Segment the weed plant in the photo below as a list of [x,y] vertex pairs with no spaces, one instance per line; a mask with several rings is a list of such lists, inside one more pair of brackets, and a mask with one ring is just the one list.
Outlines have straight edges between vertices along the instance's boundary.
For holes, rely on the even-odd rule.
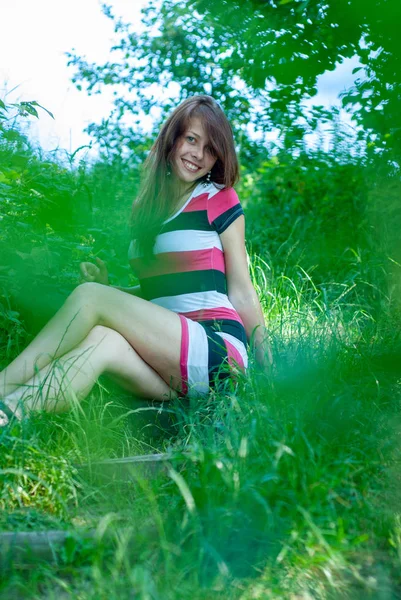
[[[0,598],[171,599],[277,599],[398,598],[401,592],[401,523],[399,515],[399,457],[401,357],[399,287],[399,259],[395,242],[399,214],[394,207],[397,188],[394,177],[390,185],[391,211],[382,213],[383,197],[371,186],[363,165],[336,166],[332,159],[312,161],[301,155],[298,159],[261,164],[243,179],[242,195],[247,212],[251,257],[249,267],[265,313],[273,356],[272,368],[263,373],[252,363],[248,376],[211,394],[205,401],[178,401],[157,406],[128,396],[103,376],[83,405],[73,403],[70,412],[58,416],[41,413],[0,433],[0,530],[5,531],[67,530],[70,536],[54,560],[27,568],[14,557],[1,557]],[[0,309],[0,367],[4,366],[22,349],[41,322],[27,319],[20,293],[50,289],[57,291],[41,317],[44,321],[78,281],[73,272],[79,261],[99,254],[108,260],[115,283],[129,277],[117,264],[123,262],[120,232],[112,232],[110,215],[123,225],[126,206],[111,211],[109,203],[118,178],[112,179],[110,165],[59,172],[55,166],[45,171],[21,138],[9,152],[0,194],[2,223],[0,235],[2,295]],[[32,174],[53,173],[40,192],[62,185],[92,198],[93,214],[74,213],[76,206],[67,206],[78,218],[67,232],[61,219],[43,218],[31,207]],[[162,452],[172,456],[166,471],[111,471],[97,464],[99,460]],[[39,246],[59,254],[43,271],[38,265],[32,278],[13,277],[30,270],[21,264],[40,264]],[[138,180],[121,167],[118,202],[125,202]],[[19,221],[27,233],[21,258],[16,235]],[[68,195],[53,194],[56,214]],[[107,228],[96,226],[107,210]],[[324,181],[325,193],[322,205],[318,197]],[[341,229],[338,240],[329,231]],[[19,163],[25,175],[18,181]],[[23,287],[35,280],[38,288]]]
[[[277,276],[256,257],[251,266],[255,284],[262,296],[270,330],[274,361],[271,373],[260,373],[254,365],[250,376],[231,388],[217,391],[205,401],[159,407],[139,403],[103,380],[83,405],[62,416],[39,415],[1,435],[2,526],[4,530],[62,528],[78,532],[56,565],[38,565],[36,571],[8,571],[2,583],[3,597],[54,597],[62,591],[67,597],[104,598],[296,598],[397,597],[399,586],[400,526],[397,509],[400,362],[401,346],[398,333],[384,329],[367,314],[351,315],[345,296],[329,305],[309,274],[299,269]],[[126,480],[100,481],[78,467],[101,459],[164,451],[182,458],[166,471],[148,478],[139,473]],[[96,529],[96,542],[79,542],[81,528]]]

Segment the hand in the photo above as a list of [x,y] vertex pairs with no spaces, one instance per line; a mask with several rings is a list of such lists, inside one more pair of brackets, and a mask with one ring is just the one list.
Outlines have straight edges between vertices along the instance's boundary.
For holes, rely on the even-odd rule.
[[259,339],[257,343],[254,344],[254,355],[257,363],[263,370],[267,369],[271,369],[273,366],[273,354],[271,344],[267,336],[263,339]]
[[100,259],[101,258],[96,257],[97,265],[89,262],[84,262],[80,263],[80,271],[81,275],[85,281],[90,282],[94,282],[99,283],[105,285],[109,285],[108,276],[108,272],[107,267],[105,262]]
[[273,365],[273,359],[272,352],[271,348],[269,344],[265,343],[265,344],[258,347],[255,351],[255,358],[257,363],[263,370],[267,369],[271,369]]

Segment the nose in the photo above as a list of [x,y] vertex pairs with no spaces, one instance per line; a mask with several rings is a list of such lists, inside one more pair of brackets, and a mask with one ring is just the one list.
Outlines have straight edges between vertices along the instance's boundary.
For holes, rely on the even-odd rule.
[[199,144],[196,145],[196,146],[192,148],[192,153],[193,157],[200,161],[201,160],[202,160],[204,152],[204,148],[203,145]]

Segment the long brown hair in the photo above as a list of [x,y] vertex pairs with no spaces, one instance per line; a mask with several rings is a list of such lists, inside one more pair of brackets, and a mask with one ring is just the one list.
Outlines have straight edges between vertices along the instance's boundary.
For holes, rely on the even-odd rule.
[[[133,204],[131,219],[131,227],[132,239],[136,240],[137,248],[140,254],[149,257],[152,253],[156,237],[160,231],[164,221],[173,214],[179,200],[171,173],[171,163],[180,138],[188,128],[190,119],[196,117],[200,118],[209,140],[211,151],[216,158],[216,162],[212,169],[211,176],[212,181],[225,187],[232,187],[238,179],[239,175],[238,161],[235,150],[232,130],[229,122],[223,111],[218,104],[212,97],[205,95],[190,96],[174,110],[163,126],[143,166],[144,177],[141,184],[138,195]],[[202,177],[195,181],[193,187],[206,178]]]

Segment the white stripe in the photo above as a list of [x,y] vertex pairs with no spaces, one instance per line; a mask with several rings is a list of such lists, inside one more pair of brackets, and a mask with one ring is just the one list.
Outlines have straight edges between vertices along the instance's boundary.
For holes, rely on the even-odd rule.
[[187,368],[188,376],[188,393],[189,397],[195,397],[201,394],[207,394],[209,390],[208,357],[208,343],[206,333],[204,329],[200,324],[187,318],[189,339],[188,356]]
[[205,292],[197,292],[164,297],[154,298],[151,302],[175,312],[185,313],[195,311],[212,308],[226,308],[235,310],[233,306],[226,295],[215,291],[209,291]]
[[[154,251],[156,253],[182,251],[201,250],[216,247],[223,250],[219,235],[216,231],[208,231],[204,232],[195,230],[186,230],[184,231],[175,231],[163,234],[157,236]],[[225,187],[212,182],[206,186],[203,184],[198,184],[184,205],[171,217],[163,223],[167,223],[171,221],[175,218],[183,211],[193,198],[207,192],[209,200]],[[137,245],[135,240],[131,240],[128,252],[128,260],[140,257],[136,247]]]
[[171,252],[190,251],[210,249],[216,247],[222,250],[222,245],[218,233],[213,230],[207,231],[189,230],[173,231],[161,234],[157,237],[154,250],[155,254],[166,252]]
[[211,182],[208,186],[200,190],[201,194],[207,192],[210,200],[213,196],[214,196],[225,187],[224,185]]
[[217,335],[218,335],[232,344],[237,350],[243,359],[245,370],[248,366],[248,357],[247,353],[246,348],[242,341],[228,333],[224,332],[217,332],[216,330]]
[[[168,252],[192,251],[210,249],[214,247],[223,250],[220,238],[217,232],[213,230],[209,231],[186,230],[180,231],[173,231],[158,235],[155,242],[154,253],[157,254]],[[136,242],[132,240],[129,247],[128,254],[128,260],[134,259],[140,257]]]

